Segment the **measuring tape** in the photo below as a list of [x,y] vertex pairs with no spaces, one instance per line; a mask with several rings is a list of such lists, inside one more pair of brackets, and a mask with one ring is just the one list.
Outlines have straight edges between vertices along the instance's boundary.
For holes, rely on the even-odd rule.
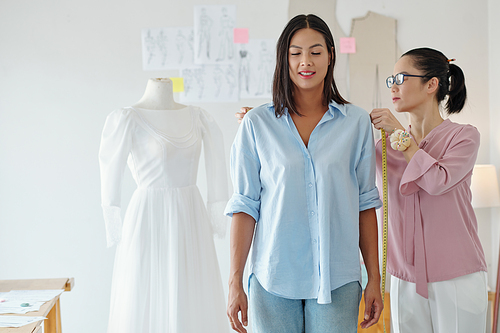
[[[382,144],[382,164],[383,186],[383,249],[382,278],[382,301],[385,306],[385,292],[386,276],[387,254],[387,241],[388,213],[388,201],[387,168],[387,160],[386,139],[385,130],[381,128]],[[384,333],[386,333],[385,316],[385,311],[383,311],[382,321],[383,320]]]

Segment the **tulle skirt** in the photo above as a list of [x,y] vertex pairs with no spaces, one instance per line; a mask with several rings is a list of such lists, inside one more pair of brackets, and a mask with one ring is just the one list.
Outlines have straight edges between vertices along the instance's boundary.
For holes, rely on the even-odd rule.
[[225,314],[225,302],[220,273],[212,236],[212,230],[204,203],[196,186],[179,188],[140,188],[136,190],[130,201],[124,220],[122,239],[117,248],[113,275],[108,333],[194,333],[202,332],[215,333],[228,332],[228,324]]

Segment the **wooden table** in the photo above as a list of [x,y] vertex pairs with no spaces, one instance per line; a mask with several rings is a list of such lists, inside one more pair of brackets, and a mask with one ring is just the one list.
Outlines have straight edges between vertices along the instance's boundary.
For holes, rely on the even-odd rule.
[[[60,304],[59,295],[51,300],[43,304],[39,311],[26,313],[24,316],[42,316],[48,319],[17,328],[0,328],[0,333],[35,333],[40,331],[42,322],[44,322],[44,333],[62,333],[61,326]],[[74,285],[74,278],[60,278],[58,279],[40,279],[18,280],[0,280],[0,292],[8,292],[12,290],[49,290],[62,289],[65,291],[71,291]]]

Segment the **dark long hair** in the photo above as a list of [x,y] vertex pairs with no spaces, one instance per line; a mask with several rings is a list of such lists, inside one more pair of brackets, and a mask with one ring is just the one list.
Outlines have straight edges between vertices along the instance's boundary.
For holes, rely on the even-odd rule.
[[420,78],[425,82],[429,81],[432,77],[436,77],[439,81],[439,88],[436,96],[438,103],[444,100],[448,95],[448,99],[444,105],[448,115],[455,113],[459,113],[464,107],[467,96],[464,73],[459,66],[450,63],[449,59],[441,52],[430,48],[418,48],[409,51],[402,55],[402,57],[406,56],[410,57],[416,69],[421,70],[426,77]]
[[334,40],[331,31],[325,22],[317,16],[312,14],[306,15],[301,14],[296,16],[289,21],[278,39],[276,50],[276,66],[273,81],[273,101],[276,117],[281,117],[287,108],[290,113],[301,115],[297,110],[293,97],[294,84],[290,78],[288,57],[290,42],[294,34],[299,30],[309,28],[317,31],[322,34],[325,40],[328,53],[331,59],[324,81],[323,102],[326,106],[332,100],[340,104],[345,104],[349,103],[340,94],[334,80],[333,72],[336,58]]

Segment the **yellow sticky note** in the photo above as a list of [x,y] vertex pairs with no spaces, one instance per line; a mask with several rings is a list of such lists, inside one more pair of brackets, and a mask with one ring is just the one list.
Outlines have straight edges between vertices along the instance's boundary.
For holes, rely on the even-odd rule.
[[171,77],[170,79],[172,80],[173,84],[173,92],[183,92],[184,90],[184,85],[183,78],[181,77]]

